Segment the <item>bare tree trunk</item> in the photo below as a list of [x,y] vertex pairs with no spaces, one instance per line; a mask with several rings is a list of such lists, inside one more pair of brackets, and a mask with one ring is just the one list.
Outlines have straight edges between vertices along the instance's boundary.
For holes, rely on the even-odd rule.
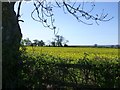
[[14,6],[15,2],[10,3],[8,2],[3,2],[2,5],[2,58],[3,56],[2,60],[2,64],[3,70],[2,75],[3,73],[2,78],[3,78],[2,83],[3,84],[2,87],[5,88],[16,88],[17,86],[18,80],[17,82],[18,78],[18,74],[17,73],[18,69],[19,53],[20,41],[22,36],[20,27],[17,19],[16,14],[14,10]]

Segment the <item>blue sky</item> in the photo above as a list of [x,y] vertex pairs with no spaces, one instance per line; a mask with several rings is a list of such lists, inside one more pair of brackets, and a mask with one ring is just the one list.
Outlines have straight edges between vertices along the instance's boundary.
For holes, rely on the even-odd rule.
[[[68,14],[64,14],[63,10],[58,8],[56,8],[54,9],[55,17],[55,24],[59,29],[59,33],[57,34],[64,36],[65,38],[65,39],[69,40],[69,45],[92,45],[96,44],[101,45],[118,44],[118,6],[117,2],[103,2],[105,3],[100,2],[99,3],[95,3],[95,9],[93,10],[93,14],[100,14],[102,11],[103,8],[105,11],[105,13],[109,13],[108,18],[114,17],[113,19],[107,22],[99,22],[100,25],[97,25],[93,20],[93,25],[87,25],[77,21],[72,15]],[[41,23],[37,22],[32,19],[30,15],[34,8],[34,6],[32,2],[31,3],[26,2],[28,3],[22,3],[21,12],[22,16],[21,19],[24,20],[24,24],[23,22],[20,22],[20,26],[22,31],[23,37],[24,38],[28,38],[31,40],[32,40],[36,39],[45,41],[46,43],[47,44],[49,40],[52,41],[54,37],[54,32],[51,30],[47,28],[44,28]],[[16,4],[15,9],[16,11],[16,8],[17,4]]]

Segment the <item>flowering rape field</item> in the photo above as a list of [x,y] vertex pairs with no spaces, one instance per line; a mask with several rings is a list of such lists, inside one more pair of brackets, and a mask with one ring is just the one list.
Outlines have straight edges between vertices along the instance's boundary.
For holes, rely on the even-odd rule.
[[118,58],[118,49],[112,48],[100,48],[84,47],[85,48],[81,47],[27,47],[27,52],[30,53],[34,53],[34,55],[39,55],[43,53],[49,55],[51,55],[55,57],[58,57],[66,59],[71,59],[75,60],[78,59],[82,59],[86,53],[87,55],[88,53],[88,58],[91,59],[95,57],[105,58],[112,59]]

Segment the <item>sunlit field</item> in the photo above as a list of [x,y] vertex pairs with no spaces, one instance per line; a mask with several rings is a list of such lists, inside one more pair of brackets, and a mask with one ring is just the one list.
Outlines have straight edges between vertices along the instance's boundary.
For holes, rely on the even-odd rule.
[[39,55],[45,53],[43,54],[51,55],[55,57],[58,57],[66,59],[72,59],[76,60],[77,59],[82,59],[86,53],[88,55],[86,56],[90,59],[91,59],[97,56],[103,58],[113,59],[118,58],[118,49],[112,48],[100,48],[84,47],[27,47],[27,52],[38,56]]

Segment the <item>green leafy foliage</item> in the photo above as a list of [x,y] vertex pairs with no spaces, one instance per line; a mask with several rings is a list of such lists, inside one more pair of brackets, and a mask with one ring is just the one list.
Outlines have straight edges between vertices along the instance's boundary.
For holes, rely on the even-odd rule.
[[[20,64],[22,67],[20,73],[21,78],[19,82],[23,82],[19,84],[21,85],[20,86],[28,88],[45,88],[49,85],[53,88],[69,89],[86,88],[106,87],[109,88],[119,88],[120,86],[120,62],[119,58],[114,58],[114,60],[109,58],[101,57],[96,55],[94,58],[89,58],[91,54],[89,55],[88,53],[84,53],[83,58],[79,58],[75,60],[69,58],[65,58],[58,56],[53,55],[40,51],[39,52],[41,53],[37,54],[34,50],[34,53],[28,52],[25,53],[21,55],[22,59],[23,59],[21,63]],[[29,48],[31,48],[30,46]]]

